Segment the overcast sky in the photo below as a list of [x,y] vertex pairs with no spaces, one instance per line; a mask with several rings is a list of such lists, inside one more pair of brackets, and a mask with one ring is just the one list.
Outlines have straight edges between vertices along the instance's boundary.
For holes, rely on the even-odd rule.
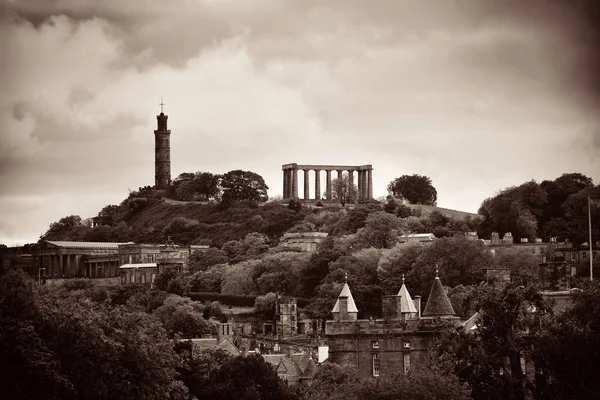
[[373,165],[374,197],[386,195],[386,185],[397,176],[416,173],[430,176],[438,192],[438,206],[475,212],[483,200],[503,188],[530,180],[553,179],[565,172],[581,172],[600,182],[600,89],[599,2],[479,0],[391,1],[178,0],[166,2],[157,0],[0,0],[0,243],[11,245],[36,241],[51,223],[67,215],[94,216],[104,205],[121,203],[131,189],[154,184],[154,132],[161,94],[169,120],[173,179],[181,172],[204,171],[223,173],[233,169],[253,170],[266,178],[270,197],[282,193],[282,163]]

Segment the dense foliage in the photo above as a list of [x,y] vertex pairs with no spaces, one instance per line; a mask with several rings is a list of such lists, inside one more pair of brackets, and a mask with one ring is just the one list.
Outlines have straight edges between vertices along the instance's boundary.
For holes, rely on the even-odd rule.
[[388,185],[388,192],[395,197],[402,198],[413,204],[421,204],[435,206],[437,203],[437,191],[432,183],[431,178],[422,175],[415,174],[411,175],[402,175],[401,177],[397,178]]
[[[592,179],[580,173],[564,174],[552,181],[546,180],[539,184],[534,181],[527,182],[521,185],[504,189],[495,196],[487,199],[482,203],[479,212],[484,218],[480,230],[481,236],[488,237],[494,230],[502,235],[510,231],[515,239],[540,237],[547,241],[552,237],[556,237],[561,240],[568,239],[576,243],[588,242],[588,212],[587,201],[588,197],[596,199],[600,198],[600,186],[594,185]],[[593,235],[597,237],[600,233],[600,210],[595,210],[592,214]]]

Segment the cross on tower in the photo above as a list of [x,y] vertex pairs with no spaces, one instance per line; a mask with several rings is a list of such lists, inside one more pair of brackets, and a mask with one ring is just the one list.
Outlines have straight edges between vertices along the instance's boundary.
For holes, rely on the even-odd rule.
[[159,104],[161,107],[161,113],[163,113],[163,107],[165,104],[163,102],[163,98],[161,95],[161,102]]

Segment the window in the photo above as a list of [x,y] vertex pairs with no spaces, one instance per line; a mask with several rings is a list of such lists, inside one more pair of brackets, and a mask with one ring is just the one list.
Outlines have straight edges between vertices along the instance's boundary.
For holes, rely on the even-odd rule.
[[582,258],[585,258],[583,259],[587,258],[587,252],[582,252]]
[[408,372],[410,368],[410,353],[407,353],[403,355],[404,371],[405,374],[408,373]]
[[379,342],[378,340],[374,340],[373,342],[372,340],[372,348],[375,349],[379,349]]
[[406,349],[410,349],[410,342],[408,341],[404,341],[403,344],[403,348]]
[[379,353],[375,353],[372,355],[373,363],[373,375],[374,377],[378,377],[379,376],[380,368],[380,355]]

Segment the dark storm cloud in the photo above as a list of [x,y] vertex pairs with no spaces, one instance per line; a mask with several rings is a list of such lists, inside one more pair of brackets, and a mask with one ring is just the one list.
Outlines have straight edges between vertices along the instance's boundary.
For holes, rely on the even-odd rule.
[[488,0],[370,1],[267,0],[158,1],[86,0],[14,0],[0,5],[0,84],[5,95],[0,100],[0,188],[0,207],[13,216],[0,224],[0,241],[36,235],[59,217],[74,213],[91,216],[107,203],[120,201],[127,190],[153,183],[153,135],[158,99],[164,93],[172,136],[173,174],[198,170],[221,172],[242,167],[263,174],[274,195],[281,192],[280,164],[295,161],[305,163],[374,163],[376,193],[382,195],[389,180],[406,172],[431,175],[440,195],[440,205],[475,211],[481,200],[500,188],[534,178],[544,180],[575,169],[599,179],[600,161],[593,147],[600,148],[599,21],[600,2]]

